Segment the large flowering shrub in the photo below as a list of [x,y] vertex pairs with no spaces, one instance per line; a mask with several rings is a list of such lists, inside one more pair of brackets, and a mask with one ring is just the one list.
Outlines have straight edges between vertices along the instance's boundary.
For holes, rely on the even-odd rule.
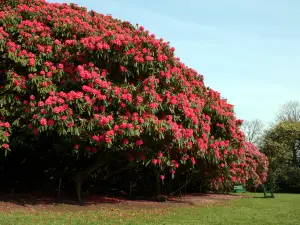
[[[239,127],[243,122],[235,118],[233,107],[216,92],[204,86],[203,77],[183,64],[174,54],[175,49],[162,39],[157,39],[141,26],[135,27],[128,22],[124,22],[74,5],[46,3],[42,0],[13,0],[1,2],[0,21],[0,117],[0,147],[5,151],[13,150],[13,145],[10,149],[9,135],[27,137],[31,140],[38,140],[41,135],[59,138],[68,142],[61,151],[78,152],[85,152],[89,154],[117,152],[126,153],[130,162],[156,168],[157,174],[162,180],[169,174],[174,175],[179,167],[184,164],[192,168],[197,167],[197,162],[214,169],[204,171],[217,189],[223,184],[245,183],[247,179],[255,179],[256,185],[265,179],[257,170],[257,163],[266,169],[266,158],[246,146],[246,153],[244,136]],[[248,161],[254,155],[258,162]],[[106,158],[110,163],[114,163],[113,159]]]

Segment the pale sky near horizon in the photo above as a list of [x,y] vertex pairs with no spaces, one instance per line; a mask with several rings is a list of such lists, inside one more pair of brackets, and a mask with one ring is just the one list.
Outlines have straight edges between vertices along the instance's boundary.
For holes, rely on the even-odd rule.
[[72,2],[104,14],[109,14],[118,19],[129,21],[133,24],[143,25],[146,29],[167,41],[176,49],[175,54],[188,66],[204,75],[205,84],[217,91],[234,106],[237,117],[246,120],[259,119],[267,123],[272,121],[280,106],[290,100],[300,100],[300,0],[209,0],[154,0],[150,1],[142,0],[51,0],[48,2]]

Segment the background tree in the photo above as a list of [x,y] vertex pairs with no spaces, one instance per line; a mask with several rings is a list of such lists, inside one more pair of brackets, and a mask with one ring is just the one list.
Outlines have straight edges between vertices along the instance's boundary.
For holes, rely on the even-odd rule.
[[290,101],[286,103],[280,108],[278,115],[277,113],[277,121],[294,121],[292,122],[300,121],[300,102],[298,101]]
[[300,192],[300,167],[299,154],[300,150],[299,146],[300,134],[300,122],[295,122],[287,121],[285,122],[281,122],[266,131],[262,145],[261,150],[269,159],[269,177],[272,181],[277,186],[278,190],[289,192]]
[[254,144],[257,146],[260,144],[262,137],[264,129],[264,125],[262,121],[257,119],[253,119],[255,120],[248,121],[244,121],[241,127],[242,130],[245,136],[246,141]]

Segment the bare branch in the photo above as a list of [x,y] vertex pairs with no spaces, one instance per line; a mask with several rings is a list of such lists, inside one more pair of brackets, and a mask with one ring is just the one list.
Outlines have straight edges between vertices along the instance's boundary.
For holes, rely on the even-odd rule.
[[262,121],[257,119],[250,121],[244,121],[241,128],[244,134],[245,134],[245,138],[247,142],[250,142],[256,145],[257,145],[260,143],[261,137],[263,133],[264,129],[264,125]]
[[298,101],[289,101],[281,107],[278,114],[277,115],[277,121],[286,121],[295,122],[300,121],[300,102]]

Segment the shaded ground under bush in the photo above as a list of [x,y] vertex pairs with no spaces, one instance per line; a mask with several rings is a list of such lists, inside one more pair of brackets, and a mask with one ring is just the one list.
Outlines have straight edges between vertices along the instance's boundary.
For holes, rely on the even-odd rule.
[[229,200],[248,197],[246,196],[217,194],[216,194],[190,194],[185,196],[168,198],[167,202],[161,202],[146,200],[130,200],[122,197],[100,196],[89,196],[84,205],[78,204],[76,200],[69,200],[46,197],[40,197],[29,195],[17,195],[13,197],[9,196],[0,196],[0,212],[5,212],[74,212],[86,210],[111,209],[111,210],[118,209],[127,209],[131,210],[144,209],[153,209],[176,208],[180,207],[208,205],[222,203]]

